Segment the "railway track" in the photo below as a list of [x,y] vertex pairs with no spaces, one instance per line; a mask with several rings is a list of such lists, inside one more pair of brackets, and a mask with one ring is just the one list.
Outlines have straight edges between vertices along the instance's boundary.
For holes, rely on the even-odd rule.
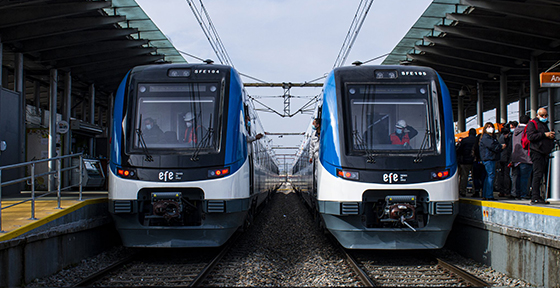
[[351,251],[344,249],[339,245],[340,249],[350,265],[364,286],[369,287],[384,287],[388,286],[393,287],[490,287],[490,284],[467,272],[443,260],[423,252],[407,251]]
[[237,234],[224,246],[219,248],[175,249],[168,250],[154,249],[145,249],[121,260],[87,277],[73,286],[77,287],[84,287],[91,286],[100,287],[131,286],[167,286],[196,287],[200,286],[207,276],[237,240],[238,236]]

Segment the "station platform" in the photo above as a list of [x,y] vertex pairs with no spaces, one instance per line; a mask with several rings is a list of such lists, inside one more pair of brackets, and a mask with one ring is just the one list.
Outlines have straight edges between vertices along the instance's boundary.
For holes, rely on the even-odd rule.
[[538,287],[557,287],[560,282],[560,230],[560,202],[552,202],[548,204],[531,205],[529,200],[514,200],[500,197],[495,193],[496,200],[488,201],[480,198],[464,197],[460,198],[459,213],[446,244],[448,248],[476,261],[487,265],[500,272],[505,273],[511,277],[522,279]]
[[[120,244],[120,239],[108,211],[108,193],[104,191],[84,191],[80,202],[78,192],[65,192],[61,200],[60,209],[58,209],[58,201],[56,197],[51,195],[35,200],[35,220],[31,219],[31,203],[28,202],[2,210],[2,228],[4,232],[0,232],[0,282],[0,287],[18,287],[27,285],[35,279],[51,275],[65,268],[74,265],[84,259],[98,254]],[[18,196],[2,197],[2,208],[30,198],[28,193],[22,191]]]
[[[60,210],[58,207],[58,202],[56,195],[52,196],[42,197],[35,201],[35,219],[31,219],[32,214],[30,201],[8,208],[2,211],[2,222],[0,234],[0,242],[12,239],[19,236],[36,229],[46,224],[75,211],[87,205],[90,205],[107,202],[107,191],[82,191],[82,199],[80,202],[78,192],[66,192],[61,199]],[[15,197],[3,197],[1,203],[1,207],[5,207],[25,200],[30,199],[30,192],[22,191],[21,194]]]

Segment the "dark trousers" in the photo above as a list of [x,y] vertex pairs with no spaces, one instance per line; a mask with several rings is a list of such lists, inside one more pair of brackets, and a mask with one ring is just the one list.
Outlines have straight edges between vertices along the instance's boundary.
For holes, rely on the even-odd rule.
[[511,174],[512,180],[512,196],[519,198],[523,198],[528,197],[529,185],[529,181],[532,171],[532,164],[523,163],[519,163],[518,166],[512,168]]
[[[473,164],[460,164],[459,167],[459,194],[462,196],[466,196],[466,192],[468,181],[468,177],[471,172]],[[473,189],[474,191],[474,186]]]
[[543,199],[540,194],[541,190],[541,184],[542,180],[546,177],[547,173],[548,165],[548,160],[549,156],[535,151],[530,151],[530,156],[533,163],[533,174],[532,185],[531,200]]
[[484,165],[480,162],[476,162],[473,164],[472,173],[473,186],[475,193],[476,193],[482,189],[484,184],[484,180],[486,176],[486,171]]
[[508,167],[509,162],[505,162],[499,161],[497,164],[497,168],[496,183],[497,188],[496,190],[500,192],[500,194],[506,195],[507,196],[511,194],[511,186],[510,167]]

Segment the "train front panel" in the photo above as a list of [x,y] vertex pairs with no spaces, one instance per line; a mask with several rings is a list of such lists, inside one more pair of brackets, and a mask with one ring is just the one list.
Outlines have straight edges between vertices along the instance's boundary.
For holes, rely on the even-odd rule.
[[116,94],[111,143],[111,154],[109,174],[109,191],[110,209],[125,246],[136,247],[195,247],[220,246],[244,223],[253,198],[249,188],[249,168],[243,110],[244,99],[241,80],[236,72],[231,67],[219,65],[189,65],[164,64],[135,67],[124,79]]
[[324,221],[325,225],[344,247],[359,249],[427,249],[442,248],[458,211],[457,170],[453,140],[453,122],[450,98],[444,83],[436,72],[429,68],[402,66],[359,66],[337,68],[328,77],[324,86],[321,113],[322,119],[319,155],[320,164],[317,170],[317,208]]

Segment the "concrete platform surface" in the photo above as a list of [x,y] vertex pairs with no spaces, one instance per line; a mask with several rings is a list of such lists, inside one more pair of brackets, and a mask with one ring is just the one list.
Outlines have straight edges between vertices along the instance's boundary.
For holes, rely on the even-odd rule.
[[[2,210],[2,219],[0,237],[0,242],[15,238],[54,220],[73,212],[87,205],[105,202],[107,201],[107,191],[89,191],[82,194],[82,201],[78,200],[79,198],[78,192],[65,193],[61,200],[61,209],[58,209],[58,201],[55,196],[49,196],[37,199],[35,202],[35,219],[31,219],[31,201],[30,201]],[[24,191],[17,197],[2,198],[1,207],[5,207],[24,200],[30,199],[30,193]]]

